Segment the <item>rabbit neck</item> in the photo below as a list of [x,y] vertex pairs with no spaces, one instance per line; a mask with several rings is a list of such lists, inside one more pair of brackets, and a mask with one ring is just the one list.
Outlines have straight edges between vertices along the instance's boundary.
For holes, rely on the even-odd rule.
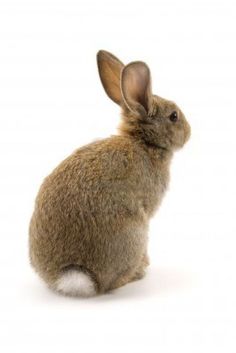
[[151,217],[156,211],[160,205],[167,189],[169,184],[170,174],[170,164],[173,154],[173,152],[162,148],[157,146],[152,146],[142,143],[141,145],[144,150],[147,157],[148,162],[146,171],[145,186],[144,185],[145,191],[143,195],[143,203],[145,206],[145,210],[147,214]]
[[157,145],[152,145],[145,143],[144,142],[144,147],[154,167],[157,166],[161,166],[165,168],[169,168],[170,163],[173,155],[173,151],[169,150]]

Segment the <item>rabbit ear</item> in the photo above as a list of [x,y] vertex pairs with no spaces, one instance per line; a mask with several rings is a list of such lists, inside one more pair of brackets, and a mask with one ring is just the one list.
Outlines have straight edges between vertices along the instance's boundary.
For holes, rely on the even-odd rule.
[[121,72],[124,66],[124,65],[120,60],[110,53],[106,51],[102,50],[100,50],[97,54],[97,61],[100,78],[104,88],[107,94],[112,100],[118,104],[121,104],[122,100],[122,98],[120,86],[120,80]]
[[152,95],[151,88],[151,78],[150,71],[147,65],[143,62],[137,61],[138,62],[133,62],[129,64],[123,69],[121,77],[121,89],[124,101],[127,106],[132,112],[137,113],[137,112],[146,114],[150,111]]

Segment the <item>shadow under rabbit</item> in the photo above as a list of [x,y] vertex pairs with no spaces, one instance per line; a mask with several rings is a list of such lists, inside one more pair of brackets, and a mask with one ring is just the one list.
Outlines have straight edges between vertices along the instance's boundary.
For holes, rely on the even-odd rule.
[[126,299],[133,299],[137,298],[138,299],[148,297],[168,295],[173,292],[174,292],[191,288],[193,279],[190,273],[176,269],[166,268],[151,268],[153,269],[148,269],[146,275],[143,279],[135,281],[108,293],[102,296],[91,298],[91,300],[105,301],[109,300]]

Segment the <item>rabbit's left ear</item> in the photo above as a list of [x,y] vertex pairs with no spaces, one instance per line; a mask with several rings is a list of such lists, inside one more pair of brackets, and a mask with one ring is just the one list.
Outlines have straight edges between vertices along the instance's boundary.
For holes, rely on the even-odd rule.
[[103,85],[104,89],[109,97],[116,103],[120,105],[123,101],[121,93],[120,84],[120,80],[121,72],[124,66],[124,64],[116,57],[112,54],[104,50],[100,50],[97,54],[97,61],[100,78]]
[[151,107],[152,96],[151,85],[151,76],[150,71],[147,65],[143,62],[137,61],[138,62],[133,62],[124,67],[121,76],[121,88],[123,99],[129,110],[135,113],[141,113],[147,114]]

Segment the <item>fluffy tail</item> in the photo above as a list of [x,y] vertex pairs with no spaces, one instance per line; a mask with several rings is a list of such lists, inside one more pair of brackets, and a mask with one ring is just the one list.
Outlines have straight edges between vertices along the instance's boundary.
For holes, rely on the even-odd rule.
[[81,266],[73,265],[65,267],[60,276],[55,283],[54,288],[59,292],[65,295],[72,296],[90,297],[96,295],[97,290],[96,289],[96,284],[94,280],[87,270],[83,269]]

